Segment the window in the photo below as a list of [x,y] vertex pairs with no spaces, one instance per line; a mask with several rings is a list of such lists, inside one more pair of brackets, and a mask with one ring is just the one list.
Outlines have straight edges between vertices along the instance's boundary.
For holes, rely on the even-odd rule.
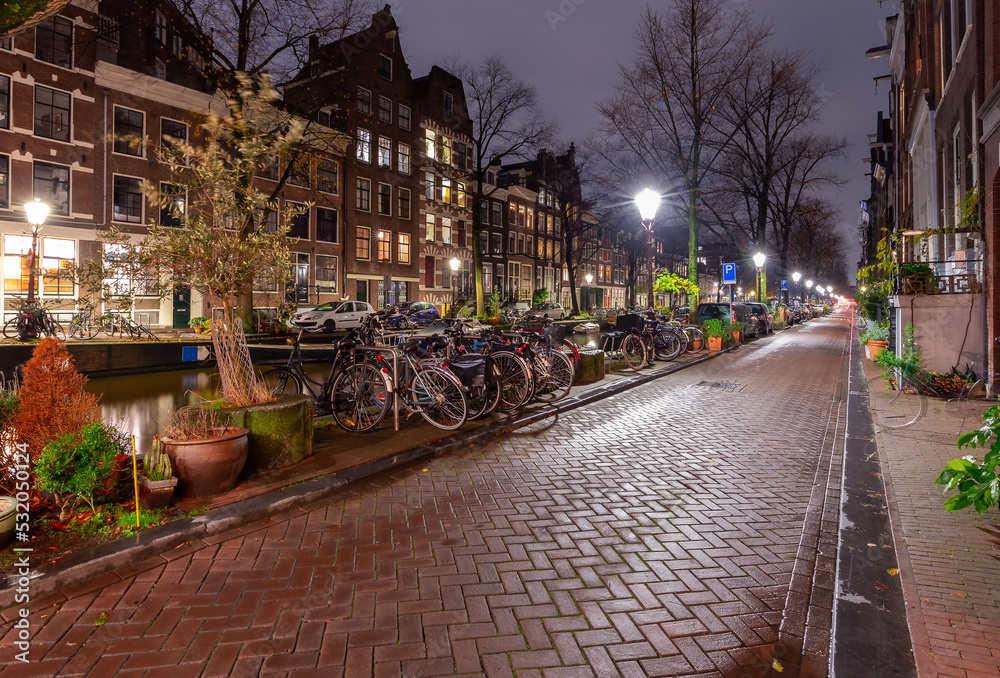
[[398,108],[398,123],[400,128],[408,131],[411,127],[411,109],[408,107],[400,104]]
[[316,255],[316,292],[336,293],[338,289],[338,258],[333,256]]
[[291,168],[289,172],[288,181],[289,185],[306,186],[309,184],[310,166],[310,158],[308,154],[304,153],[292,153],[288,159],[291,164]]
[[467,245],[466,234],[466,221],[460,219],[457,223],[457,233],[455,241],[455,244],[461,247],[465,247]]
[[356,209],[367,212],[371,212],[371,207],[370,203],[371,197],[371,181],[363,178],[358,178],[356,192]]
[[435,198],[435,175],[431,172],[425,172],[425,199],[432,202]]
[[10,78],[6,76],[0,76],[0,129],[10,129]]
[[317,222],[316,227],[316,240],[318,241],[335,243],[338,242],[338,215],[337,211],[326,208],[316,207]]
[[0,49],[9,51],[13,51],[13,39],[11,36],[6,38],[0,38]]
[[435,260],[433,256],[425,256],[424,272],[425,274],[425,286],[429,288],[434,287],[435,281]]
[[[187,140],[187,127],[186,123],[165,118],[161,118],[161,139],[162,143],[169,147],[173,147],[179,144],[186,144]],[[177,152],[181,152],[180,148]]]
[[452,195],[451,180],[447,178],[442,178],[441,187],[441,191],[440,200],[447,204],[452,202]]
[[410,264],[410,234],[398,233],[398,263],[403,264]]
[[[278,214],[276,210],[272,209],[267,210],[259,209],[255,210],[254,219],[255,228],[268,233],[273,233],[277,231],[278,225]],[[264,216],[266,210],[266,220]]]
[[380,183],[378,187],[378,214],[386,216],[391,216],[391,193],[392,189],[389,184]]
[[370,260],[370,228],[358,226],[356,234],[356,258],[359,260]]
[[124,154],[136,156],[142,156],[143,152],[142,142],[144,113],[116,106],[114,110],[114,137],[113,148],[114,152]]
[[258,177],[275,181],[277,180],[278,172],[278,164],[276,155],[258,158]]
[[332,160],[320,158],[317,162],[317,166],[316,170],[317,176],[317,189],[322,192],[337,194],[339,191],[339,166],[337,162]]
[[436,158],[436,134],[431,130],[425,130],[425,154],[428,159],[432,160]]
[[292,238],[309,239],[309,207],[301,203],[287,202],[289,208],[300,210],[289,220],[289,225],[288,236]]
[[370,115],[372,103],[372,92],[369,90],[359,86],[358,85],[357,90],[356,107],[357,111],[365,115]]
[[115,175],[113,185],[113,211],[112,215],[113,221],[132,223],[142,223],[143,200],[141,190],[141,179]]
[[449,138],[442,135],[438,135],[439,144],[438,155],[440,161],[446,164],[452,164],[452,140]]
[[160,192],[163,196],[164,200],[160,204],[159,221],[161,225],[171,227],[179,227],[183,225],[186,212],[186,194],[185,189],[181,186],[167,182],[160,182]]
[[380,262],[391,262],[392,233],[389,231],[385,231],[379,230],[377,234],[377,260]]
[[71,95],[67,93],[41,86],[35,86],[34,115],[34,134],[38,136],[65,142],[70,142],[70,115]]
[[508,250],[507,249],[508,254],[512,254],[516,253],[516,236],[514,232],[509,233]]
[[497,202],[493,202],[491,205],[491,223],[496,226],[502,225],[502,208],[501,204]]
[[448,118],[453,117],[454,113],[453,108],[454,102],[453,95],[446,91],[443,94],[443,98],[442,102],[443,106],[443,113],[444,117]]
[[441,222],[441,242],[444,244],[452,244],[452,220],[447,217],[442,217]]
[[517,254],[525,254],[525,236],[519,234],[517,242]]
[[466,207],[466,196],[465,185],[464,183],[456,182],[456,197],[457,203],[459,207]]
[[161,80],[166,80],[166,63],[162,60],[158,58],[154,58],[154,77]]
[[378,116],[379,122],[390,124],[391,123],[392,109],[392,101],[389,99],[380,95],[379,100],[379,105]]
[[530,256],[534,256],[533,245],[533,240],[531,236],[527,236],[525,243],[525,254]]
[[441,259],[441,287],[446,288],[446,289],[451,287],[451,281],[453,274],[450,269],[449,260],[447,259]]
[[366,163],[371,161],[371,135],[369,131],[358,128],[357,151],[357,159]]
[[456,144],[456,166],[464,171],[467,167],[467,145],[458,141]]
[[175,33],[172,37],[171,42],[171,50],[173,54],[179,57],[183,55],[183,41],[180,35]]
[[432,243],[435,239],[436,216],[432,214],[425,214],[425,240]]
[[397,189],[398,201],[398,218],[408,220],[411,218],[410,195],[410,189],[399,188]]
[[498,233],[495,233],[490,235],[491,241],[491,250],[490,250],[492,254],[502,254],[502,235]]
[[393,64],[391,58],[381,53],[379,56],[378,75],[387,80],[392,81]]
[[523,205],[519,205],[518,208],[517,226],[524,227],[526,224],[526,210]]
[[398,167],[398,172],[405,175],[410,175],[410,147],[406,144],[400,143],[397,145]]
[[167,41],[167,26],[166,17],[161,12],[157,11],[155,15],[155,21],[154,30],[156,39],[165,45]]
[[32,244],[32,237],[26,236],[5,234],[3,238],[4,250],[3,269],[4,281],[4,292],[8,294],[26,294],[28,290],[29,276],[29,270],[27,256]]
[[392,153],[391,144],[391,139],[386,137],[380,136],[378,142],[378,165],[382,167],[391,167],[391,157]]
[[35,36],[35,55],[37,59],[65,68],[72,68],[72,47],[73,25],[70,20],[57,16],[37,26]]
[[45,295],[52,296],[74,296],[73,270],[75,262],[76,244],[74,240],[53,238],[46,237],[42,242],[41,255],[42,290]]
[[9,187],[10,183],[9,166],[9,156],[5,155],[0,155],[0,209],[8,209],[10,206],[10,200]]
[[483,288],[485,292],[492,293],[492,266],[487,265],[482,267],[482,272]]
[[37,198],[49,205],[51,214],[69,216],[70,178],[70,172],[69,167],[39,161],[35,161],[33,165],[33,198]]

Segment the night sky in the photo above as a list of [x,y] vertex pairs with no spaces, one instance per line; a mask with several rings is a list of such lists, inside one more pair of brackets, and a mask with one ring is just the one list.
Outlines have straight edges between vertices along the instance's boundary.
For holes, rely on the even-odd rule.
[[[600,122],[594,102],[611,94],[619,79],[618,64],[632,61],[635,51],[634,28],[647,3],[643,0],[394,0],[393,7],[405,53],[414,77],[425,75],[432,65],[456,55],[473,63],[492,53],[501,53],[517,74],[537,88],[545,112],[559,121],[561,138],[566,146],[572,139],[579,144]],[[774,46],[809,50],[811,59],[824,67],[818,87],[827,100],[822,119],[825,132],[845,137],[851,145],[840,171],[851,181],[835,198],[841,209],[840,221],[848,248],[848,272],[854,271],[859,252],[857,241],[858,201],[870,195],[866,166],[860,161],[868,155],[867,134],[874,132],[876,111],[888,109],[888,83],[881,83],[876,96],[873,77],[889,73],[887,58],[870,61],[863,55],[868,48],[885,44],[884,18],[896,12],[896,0],[880,4],[875,0],[732,0],[736,9],[749,2],[756,15],[774,20]],[[653,7],[666,7],[666,2],[653,2]]]

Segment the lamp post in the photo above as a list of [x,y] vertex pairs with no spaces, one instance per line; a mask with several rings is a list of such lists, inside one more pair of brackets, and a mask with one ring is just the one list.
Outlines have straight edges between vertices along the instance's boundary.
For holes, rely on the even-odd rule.
[[650,188],[646,188],[636,196],[635,201],[639,211],[643,226],[646,230],[647,238],[648,293],[648,306],[651,310],[654,306],[653,275],[653,256],[652,252],[653,234],[652,230],[656,212],[660,202],[660,195]]
[[811,294],[811,289],[813,285],[813,281],[811,280],[806,280],[805,285],[806,283],[807,291],[807,300],[809,299],[808,298]]
[[590,286],[593,280],[593,276],[590,272],[585,275],[585,280],[587,284],[587,291],[585,303],[585,312],[588,313],[590,312],[590,299],[591,293]]
[[36,276],[36,263],[38,251],[38,232],[41,228],[49,211],[49,206],[43,203],[36,197],[33,202],[27,203],[24,206],[27,218],[32,230],[32,243],[28,253],[29,285],[26,302],[29,305],[33,304],[35,298]]
[[762,288],[762,270],[766,260],[766,255],[758,251],[752,258],[757,269],[757,282],[756,286],[757,290],[757,297],[764,302],[766,299],[766,293]]
[[792,274],[792,278],[795,285],[795,289],[796,299],[798,296],[798,284],[801,278],[801,274],[797,271]]
[[452,288],[453,292],[452,313],[452,317],[455,317],[455,309],[458,299],[459,292],[457,286],[457,273],[462,263],[454,256],[449,263],[452,273]]

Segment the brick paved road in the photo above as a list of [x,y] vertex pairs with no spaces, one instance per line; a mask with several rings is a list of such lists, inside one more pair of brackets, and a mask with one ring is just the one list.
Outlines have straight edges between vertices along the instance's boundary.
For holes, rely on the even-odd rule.
[[288,675],[293,676],[734,676],[767,674],[774,653],[793,676],[802,642],[820,668],[825,662],[834,561],[830,539],[837,499],[827,488],[827,477],[839,478],[836,438],[847,324],[824,319],[573,413],[553,423],[453,457],[438,459],[353,487],[342,496],[176,550],[36,604],[31,666],[13,665],[9,623],[0,650],[5,676],[66,675],[159,677]]

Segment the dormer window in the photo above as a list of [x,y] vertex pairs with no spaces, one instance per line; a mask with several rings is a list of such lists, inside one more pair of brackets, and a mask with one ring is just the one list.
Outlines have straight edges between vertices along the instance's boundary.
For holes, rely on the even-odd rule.
[[453,95],[448,92],[443,92],[443,115],[446,117],[453,117]]

